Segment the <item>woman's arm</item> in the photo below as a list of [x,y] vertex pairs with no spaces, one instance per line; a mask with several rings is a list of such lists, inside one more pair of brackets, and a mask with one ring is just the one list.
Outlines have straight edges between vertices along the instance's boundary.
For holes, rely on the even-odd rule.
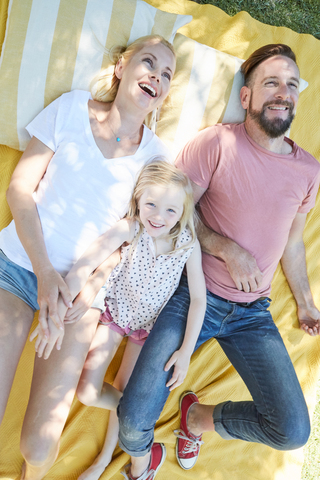
[[170,387],[170,391],[182,384],[187,373],[191,357],[201,329],[206,309],[206,288],[201,259],[201,250],[199,242],[197,240],[193,251],[188,260],[186,265],[189,290],[190,294],[190,304],[188,314],[186,329],[183,342],[179,350],[175,351],[165,366],[165,371],[167,371],[174,365],[174,371],[171,378],[165,386]]
[[32,196],[45,172],[54,152],[39,140],[33,137],[14,171],[7,193],[7,198],[15,223],[18,236],[30,259],[33,269],[38,281],[38,301],[40,308],[39,321],[44,332],[48,333],[47,319],[48,315],[58,327],[63,329],[63,325],[58,315],[57,308],[58,297],[61,295],[66,305],[71,307],[71,298],[70,293],[63,279],[53,267],[49,259],[44,241],[41,225],[35,202]]

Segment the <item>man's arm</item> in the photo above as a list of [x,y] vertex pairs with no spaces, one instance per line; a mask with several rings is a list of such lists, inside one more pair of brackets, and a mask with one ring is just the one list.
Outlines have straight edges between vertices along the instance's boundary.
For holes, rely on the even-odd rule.
[[298,213],[293,221],[288,240],[281,261],[282,267],[290,287],[297,303],[298,313],[298,317],[301,328],[307,333],[312,336],[320,334],[320,313],[314,303],[307,274],[305,252],[305,248],[303,240],[303,234],[306,218],[306,214]]
[[[197,229],[197,234],[203,251],[221,259],[225,262],[228,270],[238,290],[242,290],[246,292],[254,292],[260,287],[262,280],[262,274],[257,265],[255,258],[247,251],[241,247],[234,241],[226,237],[220,235],[204,225],[200,220]],[[195,203],[197,203],[206,190],[191,181],[193,189]]]

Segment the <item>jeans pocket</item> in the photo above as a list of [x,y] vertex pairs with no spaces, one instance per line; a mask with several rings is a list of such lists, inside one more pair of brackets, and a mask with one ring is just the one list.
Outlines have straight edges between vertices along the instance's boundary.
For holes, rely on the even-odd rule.
[[265,299],[258,301],[257,301],[250,307],[252,308],[256,308],[260,310],[260,311],[264,311],[268,309],[272,300],[268,297],[265,298]]

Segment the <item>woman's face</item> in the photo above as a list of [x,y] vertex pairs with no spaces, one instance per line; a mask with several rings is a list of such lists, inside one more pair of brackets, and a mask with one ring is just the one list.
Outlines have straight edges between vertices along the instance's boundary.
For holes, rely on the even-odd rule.
[[168,95],[172,78],[174,74],[176,64],[174,56],[168,47],[160,43],[145,45],[140,51],[135,54],[125,63],[121,60],[118,63],[115,71],[117,76],[121,79],[117,96],[124,95],[127,101],[131,101],[140,108],[148,113],[161,105],[163,101]]

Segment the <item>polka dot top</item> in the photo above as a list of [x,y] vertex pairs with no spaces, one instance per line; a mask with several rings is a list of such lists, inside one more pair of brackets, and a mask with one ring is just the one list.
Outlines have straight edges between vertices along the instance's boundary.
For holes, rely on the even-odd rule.
[[[171,297],[178,286],[185,263],[193,251],[194,246],[187,248],[192,239],[190,232],[187,228],[181,232],[176,244],[176,249],[182,246],[187,247],[169,255],[167,254],[156,256],[153,240],[144,228],[135,246],[130,245],[121,247],[121,260],[111,274],[106,285],[106,301],[115,324],[122,328],[129,326],[132,331],[142,329],[149,333],[162,309]],[[139,225],[137,221],[135,229],[135,235],[139,230]]]

